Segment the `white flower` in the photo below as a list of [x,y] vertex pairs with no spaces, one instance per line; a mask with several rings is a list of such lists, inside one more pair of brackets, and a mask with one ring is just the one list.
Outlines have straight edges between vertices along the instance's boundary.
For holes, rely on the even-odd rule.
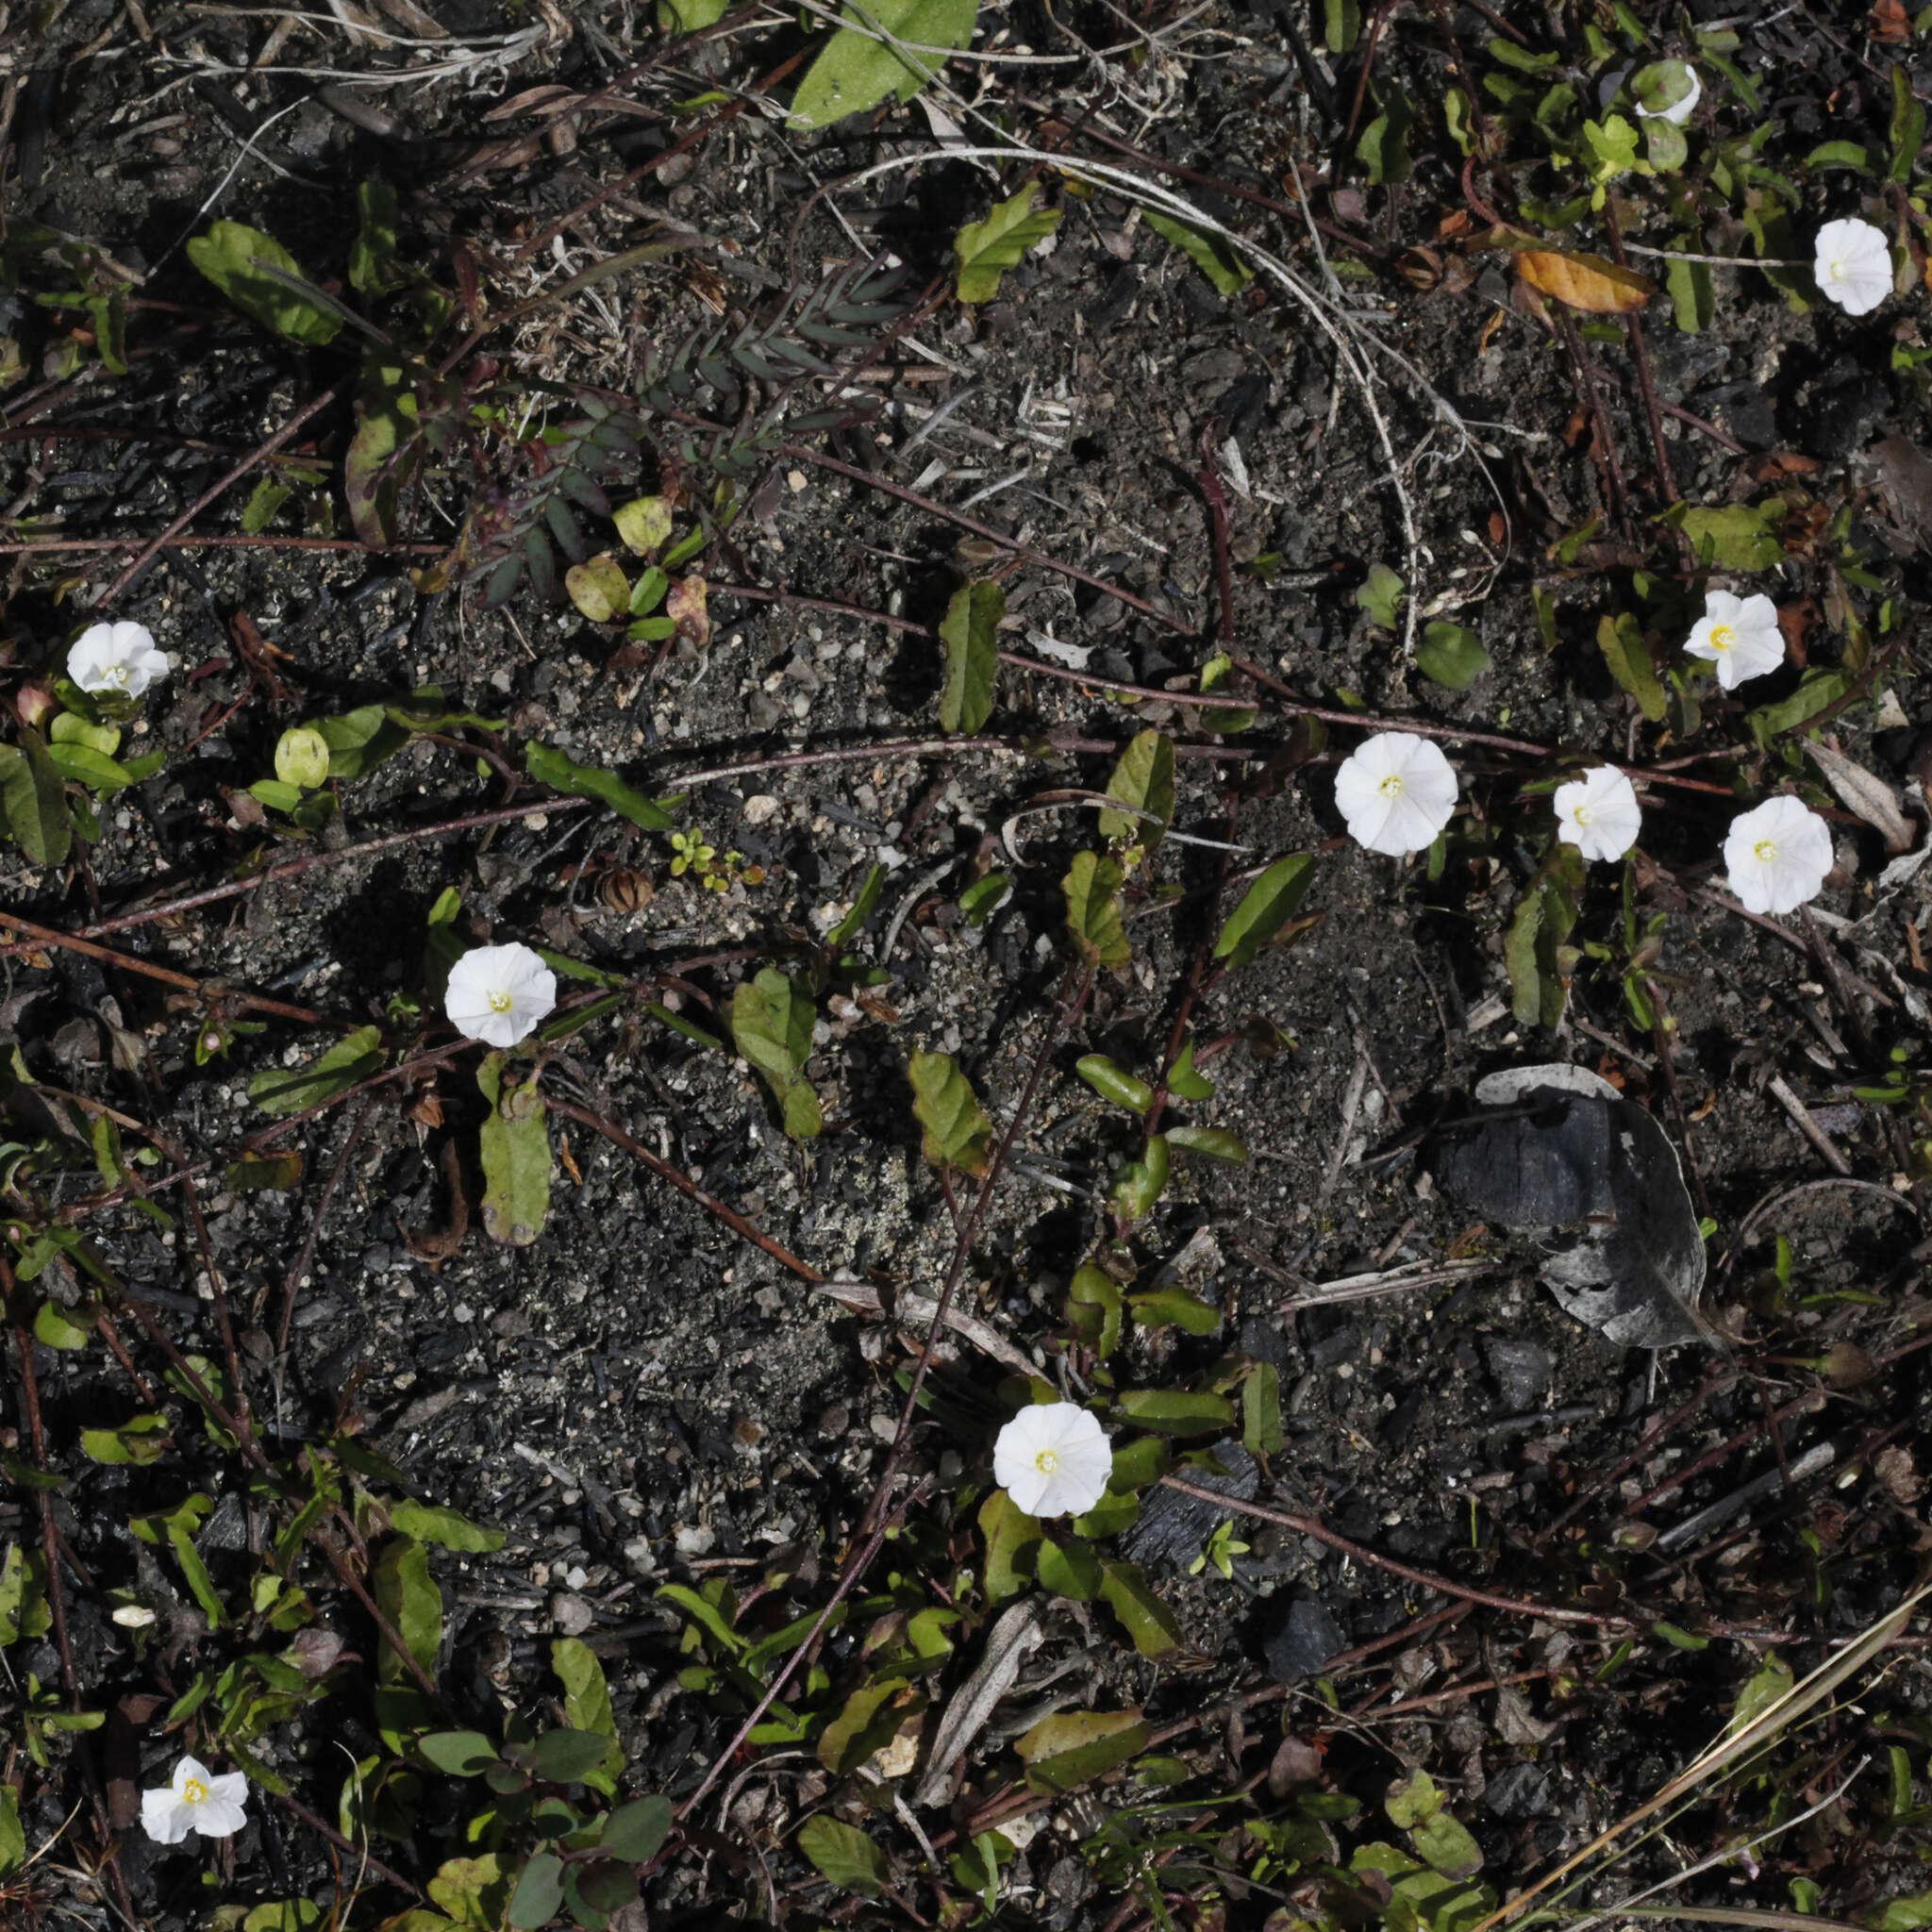
[[1705,616],[1694,625],[1684,647],[1689,655],[1713,661],[1722,687],[1728,691],[1742,682],[1777,670],[1786,660],[1786,644],[1771,598],[1758,592],[1741,599],[1726,591],[1707,591]]
[[1746,910],[1759,914],[1783,914],[1816,897],[1834,863],[1831,835],[1824,821],[1797,798],[1782,793],[1733,820],[1724,849],[1729,886]]
[[1112,1467],[1112,1451],[1100,1423],[1091,1411],[1069,1402],[1026,1407],[1002,1427],[994,1448],[994,1477],[1023,1512],[1039,1518],[1085,1513],[1094,1507],[1104,1494]]
[[525,1039],[554,1008],[557,1003],[556,976],[534,951],[519,942],[470,949],[450,968],[445,1001],[446,1016],[461,1034],[498,1048],[508,1048]]
[[[1687,120],[1701,96],[1701,81],[1695,70],[1686,62],[1674,60],[1656,63],[1641,71],[1633,82],[1633,90],[1637,96],[1636,111],[1641,117],[1680,125]],[[1688,92],[1668,106],[1654,108],[1644,105],[1645,99],[1667,98],[1675,86],[1688,86]]]
[[1336,801],[1352,837],[1366,849],[1392,857],[1427,849],[1446,826],[1454,811],[1458,787],[1455,771],[1436,742],[1409,732],[1386,732],[1368,737],[1341,765],[1336,777]]
[[150,1838],[160,1844],[178,1844],[192,1830],[210,1839],[231,1836],[245,1823],[246,1777],[241,1772],[216,1776],[192,1757],[185,1757],[176,1764],[169,1786],[142,1791],[142,1824]]
[[88,628],[71,647],[67,660],[67,675],[75,685],[90,693],[139,696],[157,679],[166,675],[174,668],[174,658],[158,649],[149,629],[136,622],[99,623]]
[[1580,778],[1558,787],[1554,797],[1560,841],[1576,846],[1586,860],[1614,860],[1622,858],[1636,841],[1641,824],[1641,811],[1631,780],[1617,768],[1607,766],[1590,770]]
[[1851,315],[1864,315],[1880,305],[1893,290],[1893,269],[1889,246],[1882,230],[1859,219],[1842,219],[1827,223],[1818,233],[1815,243],[1814,276],[1821,292]]

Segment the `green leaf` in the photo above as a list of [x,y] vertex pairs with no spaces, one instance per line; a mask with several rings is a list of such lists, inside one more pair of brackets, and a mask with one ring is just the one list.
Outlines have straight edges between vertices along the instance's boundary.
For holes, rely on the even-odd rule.
[[935,1168],[957,1167],[974,1176],[985,1175],[991,1157],[993,1127],[975,1098],[970,1082],[949,1054],[914,1051],[908,1067],[914,1096],[914,1111],[923,1130],[923,1157]]
[[432,1732],[417,1740],[417,1747],[424,1758],[437,1769],[455,1776],[467,1777],[478,1775],[488,1767],[500,1761],[498,1750],[485,1735],[475,1731]]
[[1281,1422],[1279,1371],[1272,1365],[1258,1362],[1245,1378],[1241,1386],[1242,1444],[1255,1456],[1276,1454],[1283,1447],[1284,1436]]
[[997,582],[977,579],[953,593],[938,632],[946,651],[946,676],[941,698],[941,725],[948,732],[978,733],[991,713],[998,668],[997,629],[1006,608],[1005,591]]
[[1467,690],[1490,665],[1490,657],[1475,634],[1461,625],[1434,621],[1424,626],[1423,640],[1416,650],[1416,665],[1427,678],[1447,689],[1458,691]]
[[681,1585],[667,1585],[659,1588],[656,1595],[660,1599],[670,1601],[684,1610],[726,1656],[736,1656],[745,1649],[745,1641],[735,1632],[715,1605],[698,1592]]
[[277,741],[275,754],[275,767],[277,780],[283,784],[304,789],[318,789],[327,780],[331,748],[321,733],[313,728],[297,726],[283,732]]
[[1173,817],[1174,807],[1174,756],[1172,742],[1159,732],[1149,728],[1136,735],[1119,759],[1107,789],[1107,796],[1133,809],[1124,811],[1102,809],[1097,822],[1103,836],[1152,851],[1158,845]]
[[1108,1195],[1118,1213],[1129,1220],[1138,1220],[1149,1213],[1160,1198],[1168,1181],[1170,1166],[1168,1143],[1164,1136],[1157,1134],[1147,1139],[1141,1158],[1123,1164]]
[[185,249],[192,265],[241,311],[293,341],[318,346],[333,341],[342,325],[339,316],[265,273],[256,263],[267,263],[299,278],[302,271],[292,256],[266,234],[238,223],[218,220],[204,236],[192,239]]
[[963,303],[978,305],[996,298],[1004,271],[1015,267],[1028,251],[1054,231],[1060,219],[1060,209],[1035,210],[1036,185],[1029,183],[1008,199],[994,206],[986,220],[965,225],[956,237],[958,295]]
[[248,1910],[241,1924],[241,1932],[313,1932],[324,1924],[325,1914],[323,1907],[308,1899],[294,1898],[258,1905]]
[[1390,1786],[1384,1799],[1384,1807],[1391,1823],[1407,1832],[1424,1824],[1442,1810],[1442,1800],[1439,1789],[1426,1772],[1418,1770],[1397,1780]]
[[560,1726],[544,1732],[530,1748],[527,1762],[532,1774],[547,1782],[562,1784],[583,1781],[587,1775],[603,1765],[611,1740],[601,1734]]
[[633,1800],[616,1808],[605,1819],[600,1843],[611,1856],[639,1865],[655,1857],[669,1835],[675,1818],[674,1809],[668,1800],[656,1794]]
[[402,485],[420,458],[414,406],[402,364],[383,359],[382,352],[374,350],[364,357],[355,403],[359,421],[343,460],[343,493],[357,539],[372,548],[397,541],[397,503]]
[[1599,648],[1617,686],[1636,701],[1643,717],[1652,724],[1662,722],[1668,710],[1668,697],[1658,678],[1639,620],[1628,611],[1601,618],[1596,635]]
[[[421,1668],[434,1677],[444,1623],[441,1593],[430,1574],[425,1548],[412,1539],[399,1534],[384,1538],[371,1574],[372,1591],[377,1606]],[[404,1674],[404,1661],[394,1654],[386,1638],[381,1641],[377,1675],[385,1682],[392,1682]]]
[[1070,938],[1080,955],[1098,967],[1118,970],[1128,964],[1132,956],[1118,900],[1123,882],[1121,869],[1113,861],[1088,852],[1077,854],[1062,882]]
[[[33,1337],[43,1345],[58,1350],[71,1351],[85,1347],[93,1331],[91,1320],[86,1323],[78,1322],[58,1303],[51,1301],[40,1305],[33,1324]],[[92,1308],[79,1311],[92,1317]]]
[[[1709,264],[1674,259],[1666,264],[1665,286],[1672,301],[1674,325],[1680,333],[1696,334],[1709,327],[1716,315],[1716,303]],[[1673,247],[1702,253],[1697,244],[1701,238],[1686,235],[1675,239]]]
[[95,1462],[109,1465],[149,1465],[161,1459],[173,1446],[165,1416],[158,1414],[141,1414],[112,1428],[84,1428],[81,1432],[82,1451]]
[[893,1739],[909,1708],[906,1702],[908,1679],[892,1675],[881,1681],[861,1686],[852,1692],[818,1740],[817,1754],[821,1764],[836,1775],[848,1775]]
[[674,525],[674,508],[671,499],[662,495],[650,495],[632,499],[617,507],[611,514],[620,539],[634,556],[653,557],[670,541]]
[[258,534],[267,528],[282,507],[293,493],[291,488],[271,476],[262,478],[256,486],[242,510],[241,522],[242,531],[247,534]]
[[1039,1793],[1065,1794],[1139,1754],[1147,1745],[1148,1734],[1139,1708],[1111,1712],[1081,1711],[1053,1713],[1015,1740],[1015,1750],[1027,1767],[1026,1781],[1029,1788]]
[[1414,165],[1407,143],[1416,122],[1413,108],[1404,90],[1391,83],[1371,88],[1380,111],[1363,129],[1356,144],[1356,158],[1362,163],[1371,185],[1396,184],[1408,178]]
[[1744,723],[1760,749],[1768,749],[1774,739],[1782,733],[1798,728],[1840,700],[1850,687],[1844,672],[1814,665],[1804,674],[1796,690],[1786,699],[1748,711]]
[[1246,966],[1293,915],[1313,878],[1315,862],[1312,855],[1295,854],[1275,861],[1254,882],[1217,937],[1213,957],[1227,961],[1230,969]]
[[1020,1508],[1005,1490],[994,1490],[980,1507],[976,1521],[986,1543],[985,1588],[989,1601],[996,1604],[1025,1590],[1031,1574],[1021,1566],[1021,1558],[1040,1544],[1042,1533],[1039,1520]]
[[1148,228],[1182,251],[1223,297],[1233,297],[1254,277],[1252,273],[1225,239],[1146,207],[1142,208],[1142,222]]
[[1860,143],[1845,140],[1835,140],[1822,143],[1805,156],[1803,165],[1808,169],[1817,170],[1838,167],[1846,168],[1867,175],[1875,175],[1878,172],[1881,157],[1874,150]]
[[396,233],[398,206],[395,191],[380,175],[372,175],[358,184],[358,229],[349,254],[348,273],[351,285],[359,294],[377,292],[389,278],[398,255]]
[[1176,1125],[1166,1128],[1165,1137],[1173,1148],[1240,1166],[1247,1163],[1249,1157],[1245,1143],[1236,1135],[1224,1129],[1189,1125]]
[[1651,1626],[1652,1632],[1673,1647],[1687,1652],[1702,1651],[1708,1647],[1710,1639],[1689,1632],[1674,1624],[1659,1620]]
[[970,44],[977,14],[977,0],[868,0],[862,11],[848,7],[846,16],[865,30],[841,29],[830,38],[800,83],[790,112],[791,126],[823,127],[850,115],[866,112],[894,93],[907,102],[945,64],[943,53],[899,52],[874,37],[879,31],[917,47],[958,49]]
[[1795,1675],[1790,1667],[1774,1654],[1767,1657],[1741,1691],[1726,1728],[1732,1731],[1741,1731],[1779,1702],[1794,1687]]
[[477,1525],[453,1508],[403,1500],[388,1506],[392,1528],[416,1540],[461,1554],[492,1553],[504,1545],[505,1532]]
[[0,1783],[0,1879],[22,1868],[25,1859],[25,1838],[19,1813],[18,1791],[9,1784]]
[[1121,1391],[1115,1397],[1115,1408],[1124,1421],[1162,1435],[1181,1437],[1209,1433],[1231,1426],[1235,1418],[1234,1407],[1226,1398],[1210,1392],[1158,1389]]
[[1074,1536],[1063,1541],[1057,1537],[1043,1535],[1036,1556],[1036,1573],[1042,1587],[1058,1596],[1079,1602],[1091,1601],[1101,1583],[1099,1562],[1090,1543]]
[[820,1812],[808,1819],[798,1834],[798,1847],[824,1877],[841,1890],[873,1897],[884,1891],[888,1874],[884,1857],[877,1846],[865,1832]]
[[624,1770],[625,1757],[617,1742],[615,1721],[604,1670],[595,1651],[576,1637],[552,1640],[551,1665],[565,1689],[564,1711],[566,1722],[574,1730],[599,1735],[607,1740],[602,1763],[582,1774],[582,1782],[610,1798],[616,1794],[616,1775]]
[[620,563],[606,552],[567,569],[564,579],[566,593],[579,613],[592,623],[607,624],[629,613],[631,588]]
[[1382,628],[1392,631],[1399,627],[1400,606],[1406,594],[1406,586],[1400,575],[1385,564],[1378,562],[1372,567],[1365,581],[1357,591],[1355,601],[1374,624]]
[[1169,1287],[1127,1297],[1135,1321],[1149,1329],[1174,1325],[1191,1335],[1212,1334],[1223,1323],[1222,1311],[1180,1288]]
[[729,10],[729,0],[658,0],[657,18],[661,30],[672,35],[687,35],[715,25]]
[[492,1108],[479,1131],[479,1151],[484,1181],[483,1220],[488,1237],[501,1244],[525,1246],[539,1239],[549,1210],[552,1157],[547,1129],[547,1111],[533,1076],[505,1090],[506,1055],[491,1051],[479,1065],[476,1083]]
[[1866,1910],[1857,1922],[1874,1932],[1920,1932],[1920,1928],[1932,1926],[1932,1890],[1891,1899],[1882,1907]]
[[1899,183],[1908,182],[1925,143],[1926,113],[1915,97],[1910,76],[1903,63],[1891,66],[1892,108],[1889,125],[1889,151],[1888,180]]
[[1181,1633],[1171,1610],[1154,1591],[1139,1565],[1110,1560],[1102,1563],[1101,1595],[1131,1637],[1141,1656],[1158,1658],[1181,1645]]
[[1352,52],[1360,32],[1360,8],[1357,0],[1324,0],[1324,21],[1323,44],[1325,51],[1335,54]]
[[20,746],[0,745],[0,815],[4,815],[6,828],[32,865],[56,866],[65,863],[72,846],[73,822],[67,808],[62,777],[41,734],[30,725],[20,725]]
[[1576,846],[1557,842],[1527,884],[1515,910],[1505,943],[1505,960],[1512,989],[1514,1016],[1522,1024],[1556,1026],[1562,1019],[1577,956],[1569,942],[1578,916],[1586,866]]
[[1481,1850],[1468,1829],[1446,1811],[1440,1811],[1411,1831],[1411,1842],[1433,1870],[1449,1878],[1467,1878],[1481,1869],[1483,1861]]
[[433,1901],[459,1925],[476,1928],[476,1932],[494,1932],[501,1925],[511,1888],[496,1853],[486,1853],[477,1857],[460,1857],[445,1860],[428,1880],[425,1888]]
[[327,1102],[380,1070],[386,1058],[377,1027],[371,1025],[356,1029],[306,1067],[262,1073],[251,1079],[248,1091],[251,1102],[270,1114],[290,1115]]
[[736,987],[729,1016],[736,1050],[765,1078],[779,1105],[787,1136],[807,1141],[820,1133],[824,1122],[817,1095],[802,1074],[811,1052],[815,1008],[809,993],[795,981],[769,966]]
[[554,1853],[539,1852],[530,1858],[521,1873],[508,1908],[508,1924],[518,1932],[538,1932],[555,1917],[563,1900],[563,1864]]
[[858,896],[844,917],[825,935],[826,950],[836,954],[856,939],[877,906],[887,874],[884,864],[874,863],[871,868]]
[[1154,1089],[1105,1055],[1091,1054],[1081,1058],[1075,1064],[1075,1072],[1101,1098],[1143,1117],[1154,1103]]
[[363,776],[405,748],[412,733],[391,719],[388,707],[380,702],[365,705],[342,715],[314,720],[310,728],[319,734],[328,747],[327,777],[339,780],[351,780]]
[[1179,1099],[1190,1101],[1200,1101],[1211,1098],[1215,1091],[1214,1081],[1196,1072],[1193,1065],[1194,1041],[1190,1038],[1169,1074],[1167,1084],[1171,1094]]
[[1727,572],[1752,572],[1774,568],[1785,554],[1767,508],[1740,503],[1715,508],[1682,507],[1667,514],[1663,521],[1676,524],[1687,534],[1701,563]]
[[993,873],[976,881],[962,893],[958,902],[959,908],[971,925],[977,927],[982,925],[1010,894],[1012,885],[1006,874]]
[[567,795],[587,797],[600,802],[644,830],[668,830],[675,822],[662,807],[630,787],[607,769],[577,764],[563,754],[534,740],[525,748],[525,770],[533,779]]
[[1069,1324],[1081,1341],[1104,1359],[1111,1355],[1118,1344],[1122,1325],[1123,1299],[1119,1287],[1106,1272],[1092,1263],[1085,1263],[1077,1270],[1069,1289],[1066,1314]]

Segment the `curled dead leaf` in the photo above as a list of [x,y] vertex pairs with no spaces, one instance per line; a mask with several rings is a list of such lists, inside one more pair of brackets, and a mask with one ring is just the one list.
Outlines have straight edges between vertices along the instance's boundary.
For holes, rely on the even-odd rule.
[[1657,291],[1654,282],[1600,256],[1529,250],[1513,257],[1518,275],[1530,288],[1570,308],[1591,313],[1620,314],[1641,310]]

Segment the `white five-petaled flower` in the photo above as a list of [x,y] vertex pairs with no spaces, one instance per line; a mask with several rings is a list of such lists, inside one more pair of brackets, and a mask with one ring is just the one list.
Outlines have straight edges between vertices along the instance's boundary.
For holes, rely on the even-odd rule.
[[1576,846],[1586,860],[1614,860],[1622,858],[1636,841],[1641,824],[1641,811],[1631,779],[1617,768],[1607,766],[1591,769],[1581,777],[1558,787],[1554,796],[1560,842]]
[[1440,747],[1433,741],[1407,732],[1385,732],[1368,737],[1339,768],[1336,780],[1336,801],[1352,837],[1366,849],[1392,857],[1425,850],[1444,829],[1454,812],[1458,788],[1456,773]]
[[1824,820],[1795,797],[1783,793],[1739,816],[1732,823],[1724,845],[1728,885],[1745,909],[1757,914],[1781,914],[1793,910],[1817,896],[1834,862],[1831,836]]
[[158,649],[149,629],[136,622],[125,621],[92,625],[73,644],[67,657],[67,675],[79,689],[90,693],[136,697],[174,668],[174,658]]
[[1707,591],[1705,615],[1693,627],[1684,648],[1690,655],[1714,662],[1721,686],[1728,691],[1742,682],[1776,670],[1785,662],[1786,647],[1775,607],[1768,596],[1758,592],[1743,598],[1720,591]]
[[498,1048],[508,1048],[525,1039],[557,1005],[556,976],[533,949],[517,942],[470,949],[450,968],[444,1007],[449,1020],[463,1035]]
[[178,1844],[191,1830],[210,1838],[229,1837],[245,1824],[246,1776],[242,1773],[215,1775],[192,1757],[183,1757],[175,1766],[169,1786],[142,1791],[142,1823],[149,1838],[161,1844]]
[[994,1449],[994,1478],[1023,1512],[1040,1518],[1084,1514],[1095,1507],[1105,1492],[1112,1466],[1111,1447],[1096,1416],[1075,1404],[1060,1402],[1026,1407],[1001,1428]]
[[[1688,119],[1701,96],[1701,81],[1694,68],[1682,61],[1664,61],[1644,69],[1637,78],[1639,90],[1636,110],[1640,117],[1657,120],[1673,125],[1681,125]],[[1685,85],[1689,89],[1681,97],[1663,107],[1652,108],[1644,105],[1643,94],[1651,91],[1642,84],[1650,79],[1658,98],[1677,85]]]
[[1884,232],[1871,224],[1855,218],[1835,220],[1820,229],[1815,242],[1814,277],[1821,292],[1851,315],[1862,316],[1879,306],[1893,290],[1893,266]]

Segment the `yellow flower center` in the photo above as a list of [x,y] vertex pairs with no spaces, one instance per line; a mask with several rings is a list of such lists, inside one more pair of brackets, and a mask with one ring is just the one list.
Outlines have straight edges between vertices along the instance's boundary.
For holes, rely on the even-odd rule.
[[1591,811],[1588,803],[1578,803],[1573,809],[1573,819],[1577,827],[1587,826],[1591,821]]
[[1057,1472],[1058,1461],[1058,1452],[1051,1448],[1044,1448],[1036,1453],[1036,1470],[1042,1474],[1051,1475]]
[[182,1793],[183,1802],[192,1805],[197,1805],[206,1801],[209,1795],[209,1788],[198,1779],[190,1777],[185,1783]]
[[487,996],[487,1003],[491,1011],[501,1013],[510,1012],[513,1004],[512,995],[507,990],[498,989],[491,991]]
[[1735,631],[1732,625],[1722,624],[1713,626],[1708,640],[1711,649],[1721,653],[1729,652],[1735,645]]
[[1381,780],[1378,789],[1383,795],[1392,799],[1401,795],[1405,788],[1405,780],[1400,773],[1391,773]]
[[1778,845],[1774,839],[1760,839],[1753,847],[1754,858],[1762,864],[1769,865],[1776,861],[1779,855]]

